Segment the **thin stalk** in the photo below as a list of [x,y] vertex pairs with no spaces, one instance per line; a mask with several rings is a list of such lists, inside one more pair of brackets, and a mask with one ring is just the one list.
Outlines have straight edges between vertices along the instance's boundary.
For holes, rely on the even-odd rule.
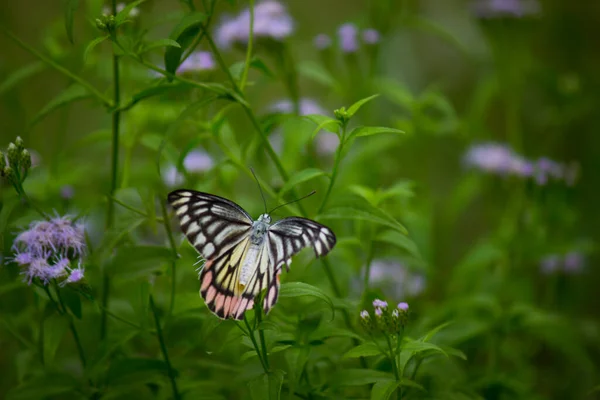
[[239,90],[243,93],[244,88],[246,84],[252,55],[252,51],[254,35],[254,0],[249,0],[250,23],[249,32],[245,63],[240,80],[240,85]]
[[346,131],[346,125],[343,123],[342,130],[340,139],[340,143],[336,151],[332,172],[327,191],[319,209],[317,214],[321,214],[327,204],[329,198],[338,175],[339,166],[341,162],[343,147],[345,143]]
[[[125,203],[114,197],[113,196],[112,201],[115,203],[139,215],[149,218],[150,216],[146,213],[143,211],[129,205]],[[160,217],[155,217],[155,220],[160,223],[164,223],[164,219]]]
[[[113,51],[112,61],[113,77],[113,104],[114,108],[112,112],[112,141],[111,164],[111,182],[107,210],[106,222],[105,226],[107,231],[113,226],[114,220],[114,204],[113,200],[117,187],[119,149],[120,121],[121,112],[119,108],[120,106],[120,73],[119,56]],[[110,278],[105,268],[103,271],[103,281],[102,302],[103,310],[108,308],[109,295],[110,291]],[[100,333],[100,338],[105,339],[107,331],[107,314],[104,310],[101,316]],[[112,0],[112,14],[117,15],[117,0]]]
[[163,222],[167,235],[172,252],[173,260],[171,263],[172,281],[170,302],[169,311],[169,315],[173,315],[172,314],[174,308],[176,289],[176,259],[178,258],[177,247],[175,241],[169,221],[166,207],[165,202],[160,199],[159,200],[163,217]]
[[73,318],[68,312],[61,295],[60,294],[60,289],[54,280],[54,286],[60,306],[62,307],[63,313],[69,320],[69,327],[76,345],[82,366],[84,369],[86,366],[86,359],[83,347],[80,340],[78,333],[73,321]]
[[260,349],[255,337],[254,336],[254,332],[247,319],[245,315],[244,316],[244,322],[248,330],[247,332],[240,326],[238,325],[243,332],[247,334],[253,344],[254,347],[261,364],[266,374],[269,370],[264,360],[263,359],[263,355]]
[[260,305],[254,309],[256,309],[255,313],[256,317],[260,341],[264,359],[267,370],[264,372],[269,372],[270,370],[269,360],[268,357],[266,343],[264,335],[264,330],[260,327],[262,320],[262,308]]
[[[392,364],[393,373],[394,373],[397,382],[400,384],[401,381],[399,371],[398,364],[396,360],[394,348],[392,346],[390,338],[387,334],[385,335],[390,354],[389,358]],[[402,396],[402,395],[401,391],[400,386],[397,391],[397,399],[400,400]]]
[[44,55],[22,41],[10,31],[2,27],[5,34],[19,46],[56,70],[84,87],[107,107],[111,107],[113,103],[88,82],[60,65],[50,58]]
[[[397,368],[399,371],[399,373],[401,380],[404,375],[404,371],[400,369],[401,362],[400,358],[401,350],[401,343],[403,335],[404,327],[402,326],[399,334],[397,334],[396,341],[396,354]],[[398,399],[402,399],[403,391],[402,387],[401,385],[398,389]],[[418,365],[417,365],[414,372],[413,377],[414,380],[414,375],[416,375],[416,370],[418,369]],[[421,360],[422,359],[419,359],[419,365]]]
[[149,299],[150,307],[152,311],[154,317],[157,335],[164,360],[167,365],[169,379],[170,379],[174,400],[179,400],[181,397],[178,389],[174,371],[171,364],[168,353],[164,338],[157,311],[152,294],[150,294]]

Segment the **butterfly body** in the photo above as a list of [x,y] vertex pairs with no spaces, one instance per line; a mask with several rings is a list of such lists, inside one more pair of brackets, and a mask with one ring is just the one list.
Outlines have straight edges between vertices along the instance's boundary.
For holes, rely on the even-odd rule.
[[285,218],[272,224],[270,214],[264,213],[255,221],[241,207],[227,199],[206,193],[182,189],[170,193],[168,199],[180,221],[181,228],[189,241],[203,257],[206,261],[200,275],[201,286],[200,293],[209,309],[221,318],[242,319],[245,311],[253,307],[255,297],[263,290],[267,290],[262,307],[267,313],[277,300],[279,285],[279,277],[283,264],[288,271],[292,256],[305,247],[312,247],[317,257],[327,254],[336,243],[336,237],[330,229],[312,220],[296,217]]

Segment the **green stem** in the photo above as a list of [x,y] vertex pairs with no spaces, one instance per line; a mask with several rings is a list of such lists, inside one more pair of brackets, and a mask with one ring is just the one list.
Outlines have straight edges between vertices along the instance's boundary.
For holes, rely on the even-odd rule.
[[178,257],[177,247],[168,218],[167,209],[165,203],[162,199],[158,199],[160,204],[163,217],[163,222],[167,235],[172,253],[173,260],[171,263],[172,279],[171,294],[169,310],[169,315],[172,315],[174,307],[175,302],[176,286],[176,260]]
[[331,177],[329,183],[326,194],[317,213],[321,214],[327,204],[329,198],[338,175],[339,166],[342,158],[343,147],[345,143],[346,131],[346,126],[347,125],[343,124],[340,139],[340,143],[336,151]]
[[56,70],[84,87],[107,107],[112,107],[112,102],[108,99],[88,82],[55,62],[55,61],[37,51],[32,47],[22,41],[6,28],[2,27],[2,29],[7,36],[22,48],[35,56]]
[[[151,218],[148,214],[141,210],[131,206],[114,197],[111,200],[115,203],[125,208],[126,209],[131,211],[139,215],[143,216],[147,218]],[[164,219],[160,217],[155,217],[155,220],[160,223],[164,223]]]
[[250,24],[248,41],[246,55],[245,63],[240,80],[240,85],[239,89],[242,94],[246,84],[251,61],[254,35],[254,0],[249,0]]
[[262,351],[266,367],[266,372],[270,372],[270,368],[265,338],[264,333],[264,329],[260,326],[262,321],[262,300],[255,308],[255,312],[257,323],[257,327]]
[[244,322],[248,330],[247,333],[241,326],[237,325],[243,332],[247,334],[253,344],[254,347],[260,362],[266,374],[269,370],[263,358],[263,353],[262,353],[254,335],[254,332],[247,319],[245,315],[244,316]]
[[79,336],[73,321],[73,317],[69,314],[62,298],[58,284],[54,280],[54,286],[60,306],[62,307],[63,313],[69,320],[69,327],[73,336],[83,368],[87,367],[86,366],[86,359],[83,347],[80,340]]
[[179,400],[181,397],[177,387],[177,383],[175,377],[175,373],[172,367],[169,357],[167,348],[165,342],[157,311],[152,294],[150,294],[149,299],[150,307],[152,311],[154,317],[157,335],[164,360],[167,365],[168,373],[172,388],[173,396],[175,400]]
[[[392,364],[392,369],[395,376],[397,382],[399,383],[401,382],[400,377],[399,371],[398,370],[398,366],[395,355],[394,349],[392,346],[391,341],[389,335],[385,334],[385,336],[388,346],[390,356],[389,358]],[[401,390],[402,389],[398,388],[397,393],[397,398],[401,400]]]
[[[111,165],[111,182],[107,209],[106,226],[107,231],[112,228],[114,221],[114,204],[113,200],[118,184],[117,180],[118,176],[119,143],[120,129],[120,121],[121,111],[119,110],[120,104],[120,73],[119,56],[113,52],[112,60],[113,78],[113,104],[114,108],[112,112],[112,142]],[[103,310],[108,309],[108,304],[110,288],[110,278],[105,268],[103,270],[103,289],[102,302]],[[105,339],[107,331],[107,315],[104,310],[101,315],[100,334],[100,338]],[[117,15],[117,0],[112,0],[112,11],[113,15]]]

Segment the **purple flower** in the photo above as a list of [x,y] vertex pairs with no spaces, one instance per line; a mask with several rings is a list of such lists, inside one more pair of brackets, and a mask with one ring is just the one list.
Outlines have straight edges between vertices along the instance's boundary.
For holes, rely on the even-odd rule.
[[177,73],[183,74],[191,72],[195,72],[213,70],[216,64],[213,58],[212,53],[205,51],[198,51],[193,53],[181,63],[177,70]]
[[331,38],[328,35],[324,34],[319,34],[314,38],[313,42],[316,49],[321,51],[327,49],[331,46],[332,42]]
[[383,312],[382,308],[375,308],[374,312],[377,317],[381,317],[383,313]]
[[[315,101],[309,98],[301,98],[299,106],[300,115],[309,115],[313,114],[326,115],[327,111],[323,108]],[[292,101],[288,99],[283,99],[271,105],[269,108],[271,112],[282,113],[293,113],[294,109],[294,105]]]
[[[294,24],[284,5],[276,1],[266,0],[256,5],[254,9],[254,15],[253,32],[256,39],[269,39],[277,41],[282,41],[291,35],[294,29]],[[224,48],[228,48],[235,44],[245,45],[248,41],[250,30],[250,12],[247,8],[237,16],[224,20],[218,28],[216,34],[216,40],[220,47]]]
[[194,173],[203,172],[211,169],[214,164],[213,160],[209,154],[202,150],[193,150],[188,153],[184,159],[183,164],[186,170]]
[[71,200],[74,196],[75,191],[74,190],[73,186],[69,185],[63,185],[60,189],[60,196],[65,200]]
[[582,254],[578,252],[573,251],[566,254],[564,258],[564,271],[567,273],[576,273],[580,272],[583,268],[584,264],[584,259]]
[[514,164],[515,153],[506,145],[494,143],[484,143],[482,144],[474,145],[466,153],[464,160],[467,166],[479,169],[485,172],[489,172],[501,174],[505,174],[509,172],[512,164]]
[[388,307],[388,303],[385,301],[379,299],[375,299],[372,304],[373,304],[373,307],[380,308],[386,308]]
[[70,283],[75,283],[81,281],[84,277],[84,271],[86,271],[82,268],[78,267],[79,268],[72,269],[67,279],[66,279],[60,284],[63,286]]
[[409,307],[408,303],[404,302],[399,302],[397,306],[398,310],[407,311],[408,311]]
[[517,17],[522,17],[532,15],[536,15],[540,13],[540,7],[537,0],[479,0],[473,3],[473,8],[476,15],[481,18]]
[[185,181],[183,176],[174,165],[168,165],[164,170],[162,175],[163,181],[167,186],[172,187],[179,186]]
[[362,31],[362,39],[365,44],[372,45],[378,44],[380,40],[380,35],[378,31],[374,29],[369,28]]
[[359,47],[357,36],[358,36],[358,31],[355,25],[351,23],[345,23],[338,28],[338,36],[340,45],[340,49],[345,53],[353,53],[357,51]]
[[552,255],[548,255],[541,259],[540,264],[540,268],[541,272],[547,275],[555,272],[559,269],[561,261],[558,255],[550,254]]
[[366,319],[370,318],[369,312],[366,310],[362,310],[360,313],[360,318],[362,319]]

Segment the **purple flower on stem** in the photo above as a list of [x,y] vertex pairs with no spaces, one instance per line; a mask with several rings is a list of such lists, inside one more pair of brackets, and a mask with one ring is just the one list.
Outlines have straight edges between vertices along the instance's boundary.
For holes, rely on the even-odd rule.
[[380,39],[380,35],[378,31],[374,29],[369,28],[362,31],[362,40],[365,44],[370,45],[374,45],[379,43]]
[[353,53],[357,51],[359,47],[358,38],[358,30],[354,24],[350,23],[342,24],[338,29],[338,36],[340,45],[340,49],[345,53]]
[[196,72],[213,70],[216,65],[211,52],[203,51],[198,51],[193,53],[188,57],[180,65],[177,70],[177,73],[183,74],[191,72]]
[[64,286],[71,283],[71,284],[79,282],[83,279],[84,279],[84,269],[80,267],[74,269],[72,269],[67,279],[64,280],[60,285]]
[[385,301],[379,299],[375,299],[373,302],[373,307],[378,308],[386,308],[388,307],[388,303]]
[[383,313],[383,312],[382,308],[375,308],[375,311],[374,312],[377,317],[381,317]]
[[314,38],[313,42],[316,49],[322,51],[327,49],[331,47],[332,42],[331,38],[328,35],[324,34],[319,34]]
[[366,319],[370,318],[369,312],[366,310],[362,310],[360,313],[360,318],[362,319]]
[[408,303],[404,302],[400,302],[397,306],[398,309],[404,311],[408,311],[409,307]]
[[187,171],[195,173],[204,172],[211,169],[214,165],[214,162],[211,156],[206,152],[202,150],[193,150],[188,153],[184,159],[183,164]]

